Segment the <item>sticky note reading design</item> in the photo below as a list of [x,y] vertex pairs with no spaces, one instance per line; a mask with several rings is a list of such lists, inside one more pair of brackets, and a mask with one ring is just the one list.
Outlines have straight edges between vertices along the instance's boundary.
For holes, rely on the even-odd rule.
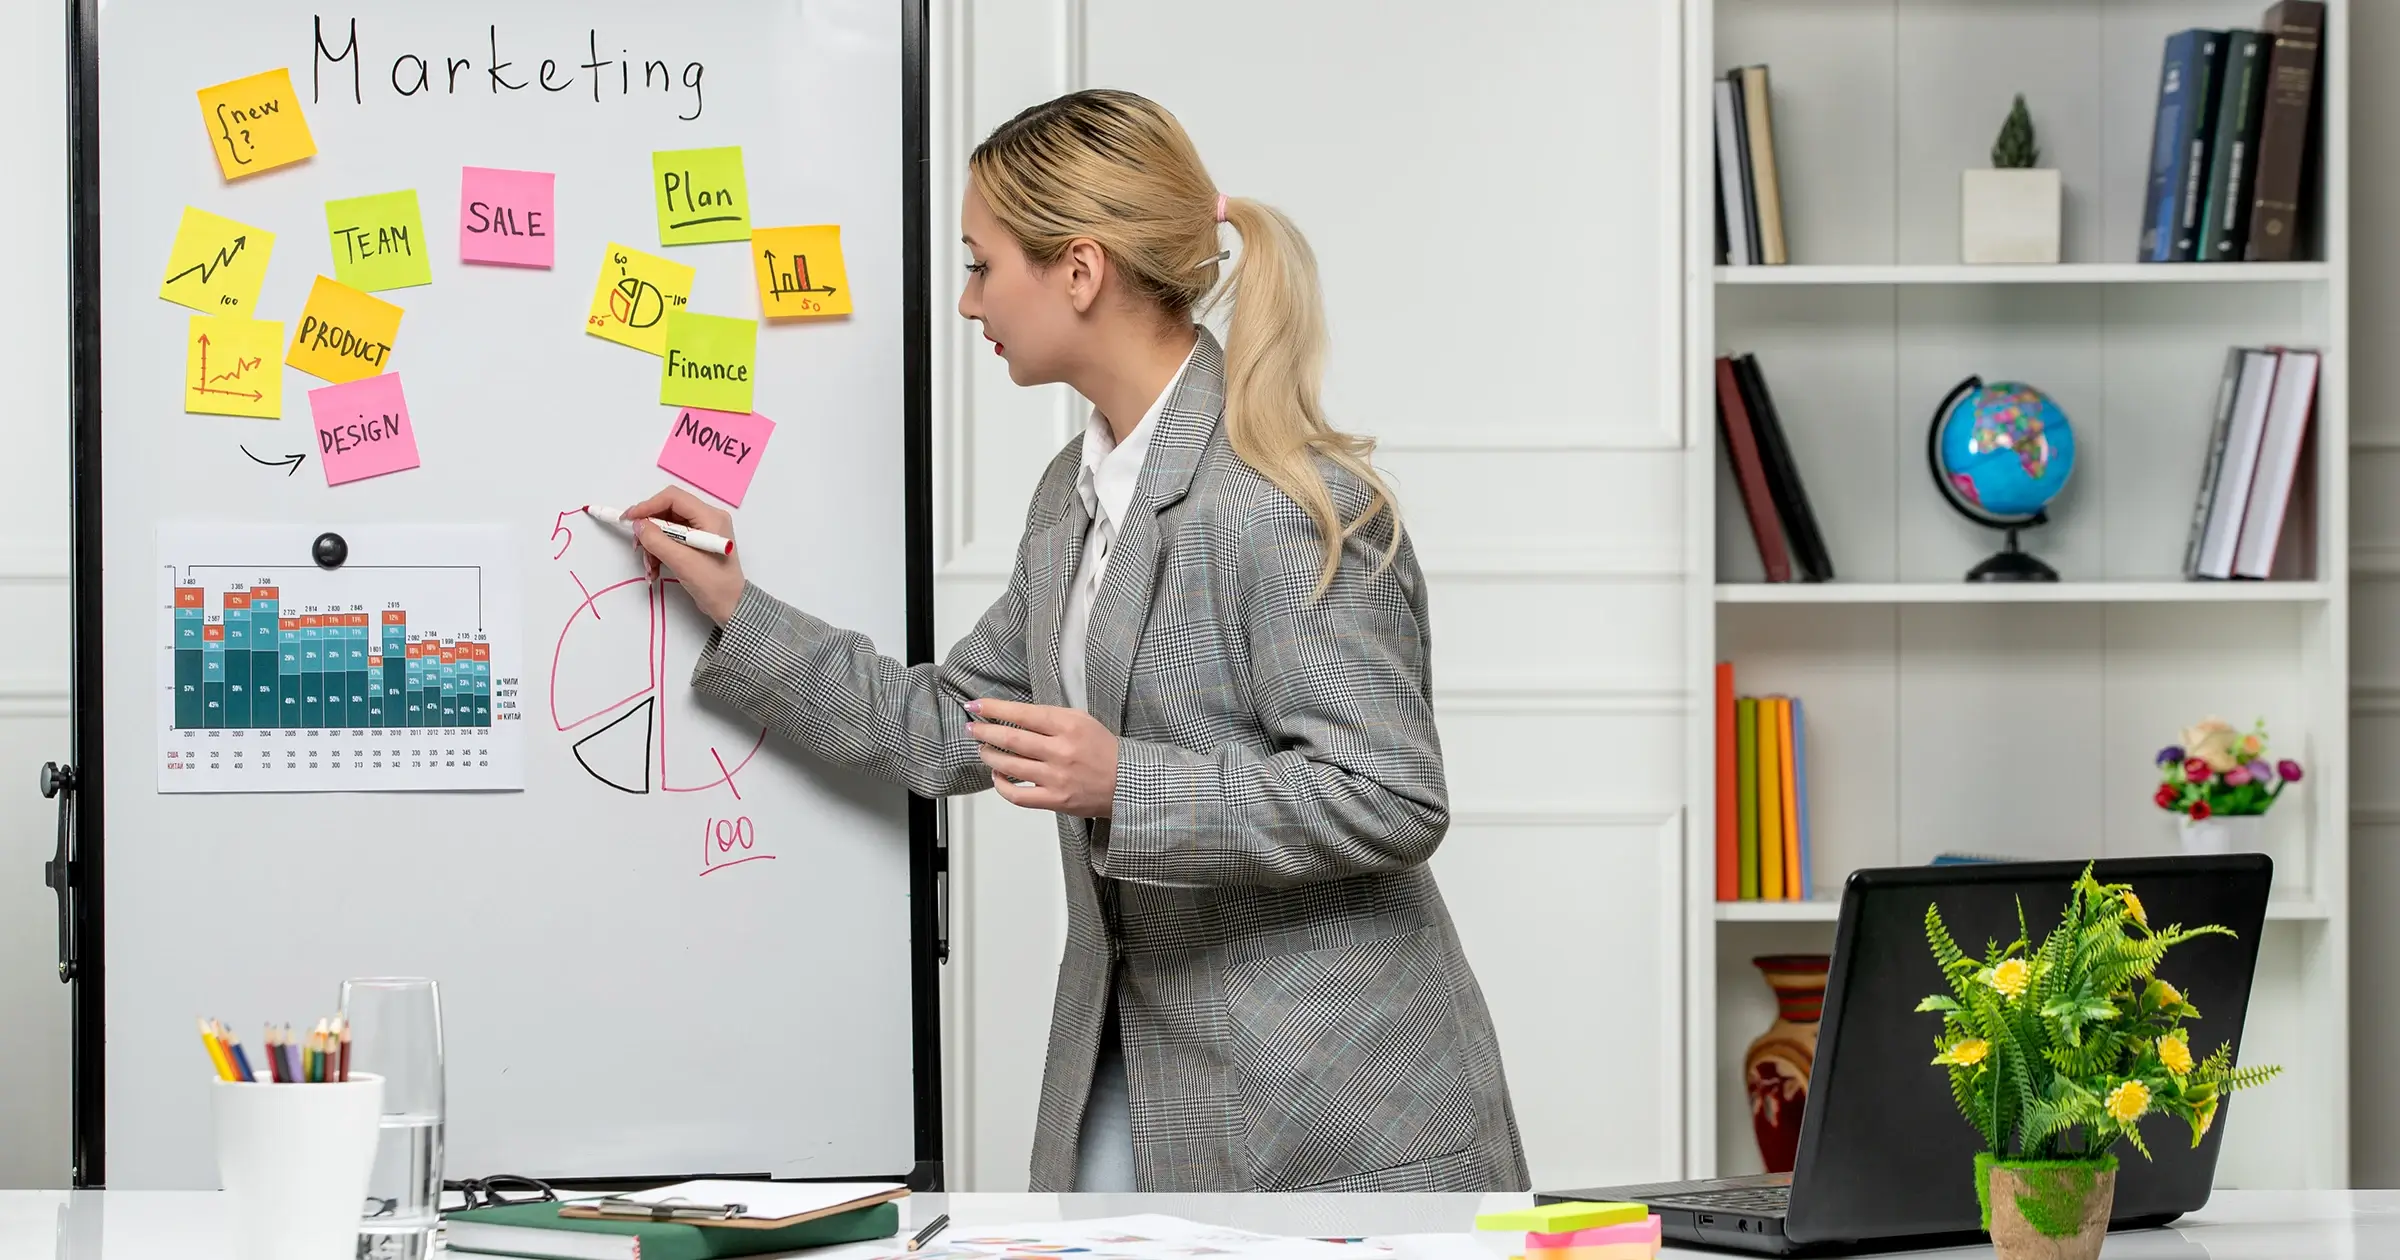
[[201,89],[197,95],[213,148],[225,179],[236,179],[314,156],[316,149],[286,68],[277,69]]
[[850,314],[852,309],[840,245],[840,228],[837,224],[757,229],[750,236],[762,312],[768,320]]
[[757,321],[708,315],[678,309],[667,316],[661,404],[748,413],[752,408]]
[[185,208],[172,246],[160,292],[161,298],[210,315],[247,315],[253,313],[275,239],[274,233],[193,207]]
[[317,433],[319,455],[329,487],[420,466],[412,423],[407,412],[399,375],[391,373],[311,390],[308,395]]
[[462,168],[459,241],[461,262],[548,268],[554,263],[554,173],[471,167]]
[[755,413],[730,413],[694,407],[680,408],[657,462],[661,468],[733,506],[740,507],[775,426],[771,419]]
[[352,287],[369,292],[428,284],[431,280],[430,264],[416,190],[412,189],[326,202],[326,211],[336,278]]
[[344,383],[384,373],[404,309],[325,277],[316,277],[285,360],[290,366],[333,383]]
[[686,306],[695,274],[695,268],[613,243],[607,247],[586,325],[586,332],[659,356],[665,353],[667,313]]
[[662,245],[670,246],[699,243],[746,240],[751,232],[741,147],[730,147],[653,152],[654,192]]
[[184,393],[185,412],[277,419],[281,417],[282,368],[276,357],[282,340],[282,322],[235,316],[213,317],[196,315],[189,318]]

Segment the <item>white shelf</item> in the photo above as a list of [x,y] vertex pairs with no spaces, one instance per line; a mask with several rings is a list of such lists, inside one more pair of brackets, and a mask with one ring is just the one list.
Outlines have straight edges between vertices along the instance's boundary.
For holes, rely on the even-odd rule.
[[2330,592],[2323,583],[2295,581],[2182,581],[1974,583],[1964,582],[1719,583],[1714,590],[1718,604],[2181,603],[2310,603],[2326,601]]
[[2141,284],[2174,283],[2218,284],[2320,282],[2331,278],[2328,264],[2317,262],[2285,263],[2079,263],[2039,265],[1895,264],[1715,266],[1716,283],[1731,286],[1834,286],[2045,284]]
[[[1840,903],[1838,899],[1808,901],[1751,901],[1719,902],[1715,904],[1714,917],[1718,922],[1771,923],[1816,922],[1831,924],[1838,920]],[[2321,902],[2292,899],[2270,901],[2266,916],[2269,921],[2323,921],[2330,917],[2330,910]]]

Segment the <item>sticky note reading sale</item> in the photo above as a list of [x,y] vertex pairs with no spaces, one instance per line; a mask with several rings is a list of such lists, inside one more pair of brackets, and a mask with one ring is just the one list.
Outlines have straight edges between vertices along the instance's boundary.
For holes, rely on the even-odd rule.
[[412,189],[326,202],[326,212],[336,279],[363,291],[377,291],[431,283],[429,255],[416,192]]
[[382,374],[385,370],[404,309],[325,277],[316,277],[285,361],[290,366],[336,384]]
[[234,316],[216,317],[194,315],[189,320],[187,334],[187,364],[184,383],[185,412],[280,419],[282,374],[277,358],[282,338],[282,322]]
[[413,426],[407,412],[399,375],[391,373],[311,390],[308,395],[317,433],[320,460],[330,487],[420,466]]
[[709,315],[677,310],[667,316],[661,397],[661,404],[746,413],[752,408],[757,321]]
[[607,247],[585,327],[588,333],[659,356],[665,354],[666,314],[686,306],[695,274],[695,268],[613,243]]
[[161,298],[210,315],[247,315],[253,313],[275,239],[274,233],[192,207],[185,208],[172,246],[160,292]]
[[756,229],[750,236],[763,316],[769,320],[850,314],[852,309],[842,257],[838,224]]
[[554,173],[471,167],[462,168],[459,239],[461,262],[548,268],[554,263]]
[[197,94],[212,146],[225,179],[232,180],[311,157],[317,152],[286,68],[277,69],[201,89]]
[[659,467],[735,507],[740,507],[775,426],[767,417],[754,413],[730,413],[688,406],[679,410],[658,460]]
[[746,240],[751,232],[741,147],[730,147],[653,152],[653,188],[662,245],[670,246],[699,243]]

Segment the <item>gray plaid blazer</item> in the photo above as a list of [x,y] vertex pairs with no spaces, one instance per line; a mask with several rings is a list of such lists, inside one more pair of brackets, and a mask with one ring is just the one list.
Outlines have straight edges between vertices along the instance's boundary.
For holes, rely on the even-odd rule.
[[[1136,1186],[1141,1191],[1524,1191],[1530,1182],[1491,1018],[1427,863],[1448,828],[1447,792],[1431,704],[1425,583],[1411,547],[1380,569],[1388,525],[1352,535],[1333,586],[1319,599],[1322,537],[1301,507],[1234,455],[1220,426],[1225,391],[1220,346],[1204,328],[1187,370],[1159,415],[1135,500],[1090,615],[1085,708],[1121,738],[1113,819],[1058,818],[1068,916],[1031,1162],[1031,1189],[1069,1192],[1107,1004],[1115,996],[1128,1072]],[[1037,489],[1007,591],[939,665],[902,666],[869,643],[750,588],[702,654],[692,682],[823,759],[897,780],[920,795],[965,794],[991,786],[961,705],[982,696],[1074,707],[1059,678],[1060,622],[1089,521],[1076,490],[1080,436],[1050,464]],[[1344,520],[1370,501],[1360,481],[1322,464]]]

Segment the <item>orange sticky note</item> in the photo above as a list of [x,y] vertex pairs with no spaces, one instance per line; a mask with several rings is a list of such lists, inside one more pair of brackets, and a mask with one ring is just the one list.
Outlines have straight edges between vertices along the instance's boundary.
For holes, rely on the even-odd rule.
[[751,234],[752,257],[763,317],[769,320],[851,314],[852,305],[842,257],[838,224],[755,229]]
[[284,362],[336,385],[385,373],[404,309],[322,275],[316,278]]
[[231,181],[313,156],[317,150],[285,67],[200,89],[197,96],[212,145],[225,178]]

